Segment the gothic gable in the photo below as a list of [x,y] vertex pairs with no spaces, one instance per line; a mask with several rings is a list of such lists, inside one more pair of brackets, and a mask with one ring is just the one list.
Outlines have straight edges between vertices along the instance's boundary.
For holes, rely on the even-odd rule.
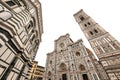
[[69,36],[69,34],[65,34],[67,35],[60,36],[56,41],[55,39],[55,49],[58,53],[59,52],[65,49],[70,45],[74,43],[73,42]]

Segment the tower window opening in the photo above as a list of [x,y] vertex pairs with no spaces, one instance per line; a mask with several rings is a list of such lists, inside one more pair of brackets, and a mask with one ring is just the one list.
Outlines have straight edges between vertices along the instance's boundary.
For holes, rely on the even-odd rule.
[[80,20],[83,21],[85,19],[82,15],[82,17],[80,17]]
[[86,26],[88,25],[84,24],[85,27],[88,27]]
[[93,35],[93,33],[94,32],[90,31],[90,34]]
[[0,44],[0,49],[2,46],[2,44]]
[[95,29],[94,28],[94,32],[98,33],[99,32]]
[[84,65],[81,64],[79,67],[80,71],[82,71],[86,70]]
[[89,25],[90,25],[90,22],[86,23]]
[[30,25],[26,28],[29,29],[30,29],[31,25]]
[[76,56],[80,56],[80,53],[78,52],[76,52]]
[[12,1],[6,1],[6,3],[10,6],[12,6],[17,5]]

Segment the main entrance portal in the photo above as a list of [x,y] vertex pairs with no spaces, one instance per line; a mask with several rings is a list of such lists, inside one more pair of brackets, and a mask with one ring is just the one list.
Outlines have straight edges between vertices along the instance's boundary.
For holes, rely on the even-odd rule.
[[83,75],[83,80],[89,80],[87,74],[83,74],[82,77]]
[[67,75],[66,74],[62,74],[62,80],[67,80]]

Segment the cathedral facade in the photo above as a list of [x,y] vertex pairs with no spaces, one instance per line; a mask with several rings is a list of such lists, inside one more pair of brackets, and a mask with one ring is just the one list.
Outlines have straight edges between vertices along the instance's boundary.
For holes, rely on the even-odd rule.
[[[94,51],[98,58],[100,63],[105,71],[106,74],[103,74],[108,76],[106,77],[109,77],[104,80],[120,80],[120,43],[112,36],[98,24],[89,16],[82,10],[79,11],[75,14],[74,15],[75,18],[77,23],[78,23],[81,29],[85,35]],[[104,77],[106,76],[102,76]]]
[[65,34],[67,35],[61,36],[56,40],[55,41],[55,48],[53,52],[47,54],[47,58],[46,62],[45,73],[44,80],[101,80],[99,76],[99,74],[94,63],[94,60],[95,58],[93,54],[89,49],[85,47],[82,40],[81,39],[75,42],[73,42],[69,36],[69,34]]

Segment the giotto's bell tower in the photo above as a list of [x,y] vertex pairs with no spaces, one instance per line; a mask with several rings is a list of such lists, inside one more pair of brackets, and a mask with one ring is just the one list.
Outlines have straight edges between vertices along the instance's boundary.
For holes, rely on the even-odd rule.
[[82,10],[81,10],[75,14],[74,15],[75,18],[77,23],[78,23],[81,29],[85,35],[89,42],[95,53],[99,59],[101,63],[104,68],[110,79],[111,80],[119,80],[120,78],[118,74],[120,74],[120,43],[105,30],[97,23],[89,16]]

